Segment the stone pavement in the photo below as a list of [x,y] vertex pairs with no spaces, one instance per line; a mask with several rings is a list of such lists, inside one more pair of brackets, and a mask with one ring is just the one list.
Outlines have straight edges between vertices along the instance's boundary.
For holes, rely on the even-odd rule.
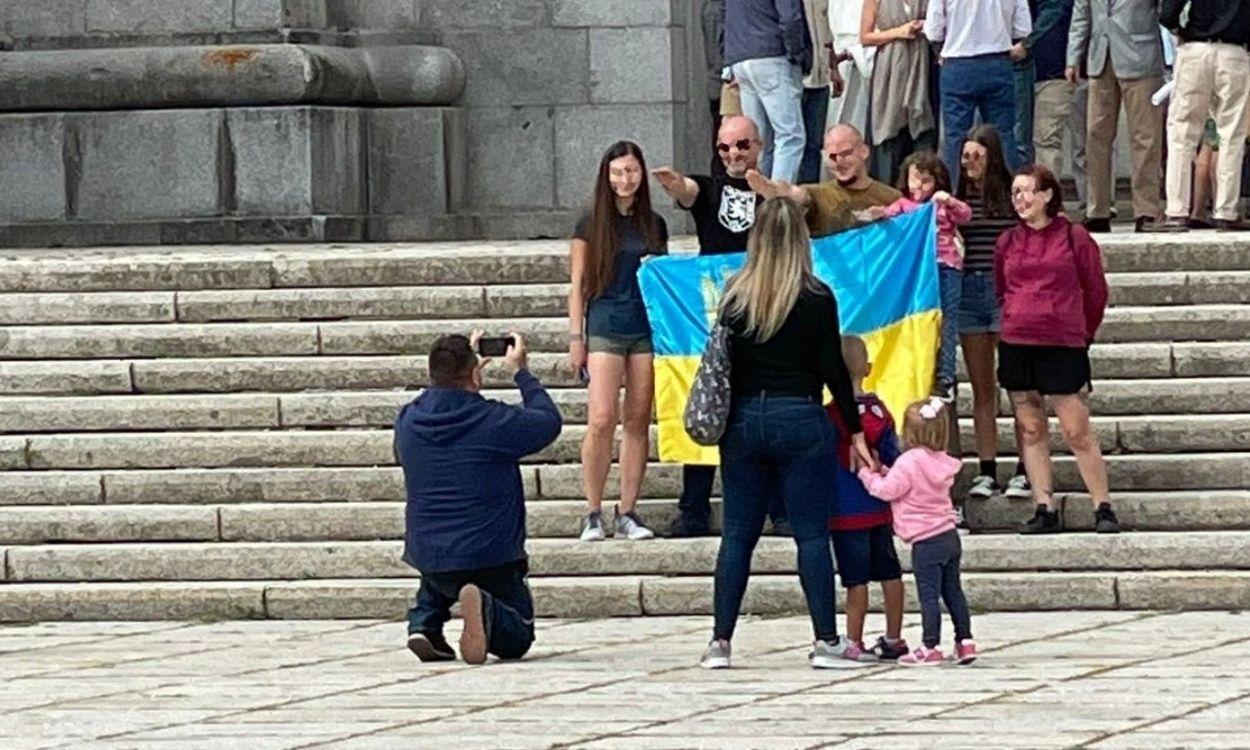
[[[303,748],[657,750],[685,748],[889,748],[1250,748],[1250,614],[1215,612],[1161,613],[1067,612],[977,615],[973,625],[985,656],[973,666],[917,670],[884,665],[856,671],[812,671],[804,659],[809,626],[804,618],[743,620],[735,640],[735,670],[707,673],[695,665],[710,630],[710,617],[542,621],[537,647],[524,662],[476,667],[419,664],[403,647],[403,624],[373,621],[182,623],[50,623],[0,628],[0,749],[95,748],[146,750],[228,748],[258,750]],[[918,619],[909,615],[906,636],[918,639]]]

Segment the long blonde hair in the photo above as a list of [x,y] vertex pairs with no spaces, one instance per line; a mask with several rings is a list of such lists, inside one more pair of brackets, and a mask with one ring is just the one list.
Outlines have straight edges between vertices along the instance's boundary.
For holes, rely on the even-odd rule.
[[760,206],[747,243],[748,256],[745,266],[728,282],[721,309],[732,319],[744,319],[746,336],[762,342],[771,339],[783,325],[803,289],[819,290],[819,283],[814,275],[811,258],[810,238],[803,210],[789,198],[770,198]]

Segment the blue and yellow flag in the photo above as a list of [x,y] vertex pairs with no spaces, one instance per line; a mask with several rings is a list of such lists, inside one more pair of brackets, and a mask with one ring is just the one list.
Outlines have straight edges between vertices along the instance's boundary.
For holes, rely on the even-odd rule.
[[[940,315],[936,253],[935,211],[931,204],[895,218],[815,240],[812,244],[814,272],[835,291],[843,334],[860,336],[866,344],[873,367],[864,389],[877,393],[898,417],[908,404],[930,394],[939,339]],[[683,412],[726,282],[745,263],[745,253],[712,256],[667,256],[646,262],[638,274],[651,325],[655,358],[656,410],[659,429],[659,451],[661,460],[692,464],[717,464],[717,450],[694,443],[684,431]]]

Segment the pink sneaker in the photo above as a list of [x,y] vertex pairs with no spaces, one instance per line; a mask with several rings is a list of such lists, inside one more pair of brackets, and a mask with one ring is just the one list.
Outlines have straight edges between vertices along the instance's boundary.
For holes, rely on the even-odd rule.
[[975,641],[970,639],[956,642],[955,654],[957,663],[961,665],[966,665],[970,664],[976,660],[978,655],[977,648]]
[[939,666],[944,662],[945,658],[941,650],[937,648],[929,649],[922,646],[917,648],[911,653],[903,656],[898,659],[898,663],[903,666],[915,667],[922,666]]

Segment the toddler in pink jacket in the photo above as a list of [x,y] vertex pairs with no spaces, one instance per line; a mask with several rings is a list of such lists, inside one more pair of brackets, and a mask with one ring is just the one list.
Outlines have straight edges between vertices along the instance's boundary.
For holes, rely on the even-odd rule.
[[955,659],[961,664],[969,664],[977,658],[976,645],[972,638],[969,608],[960,581],[961,544],[950,499],[950,490],[962,466],[960,461],[944,452],[948,440],[949,418],[945,403],[936,397],[910,405],[904,414],[903,437],[906,449],[891,467],[878,474],[867,468],[860,469],[859,477],[870,494],[891,504],[894,533],[912,545],[912,566],[922,613],[923,645],[899,660],[899,664],[907,666],[930,666],[942,664],[946,659],[940,649],[941,619],[940,599],[950,613],[955,629]]

